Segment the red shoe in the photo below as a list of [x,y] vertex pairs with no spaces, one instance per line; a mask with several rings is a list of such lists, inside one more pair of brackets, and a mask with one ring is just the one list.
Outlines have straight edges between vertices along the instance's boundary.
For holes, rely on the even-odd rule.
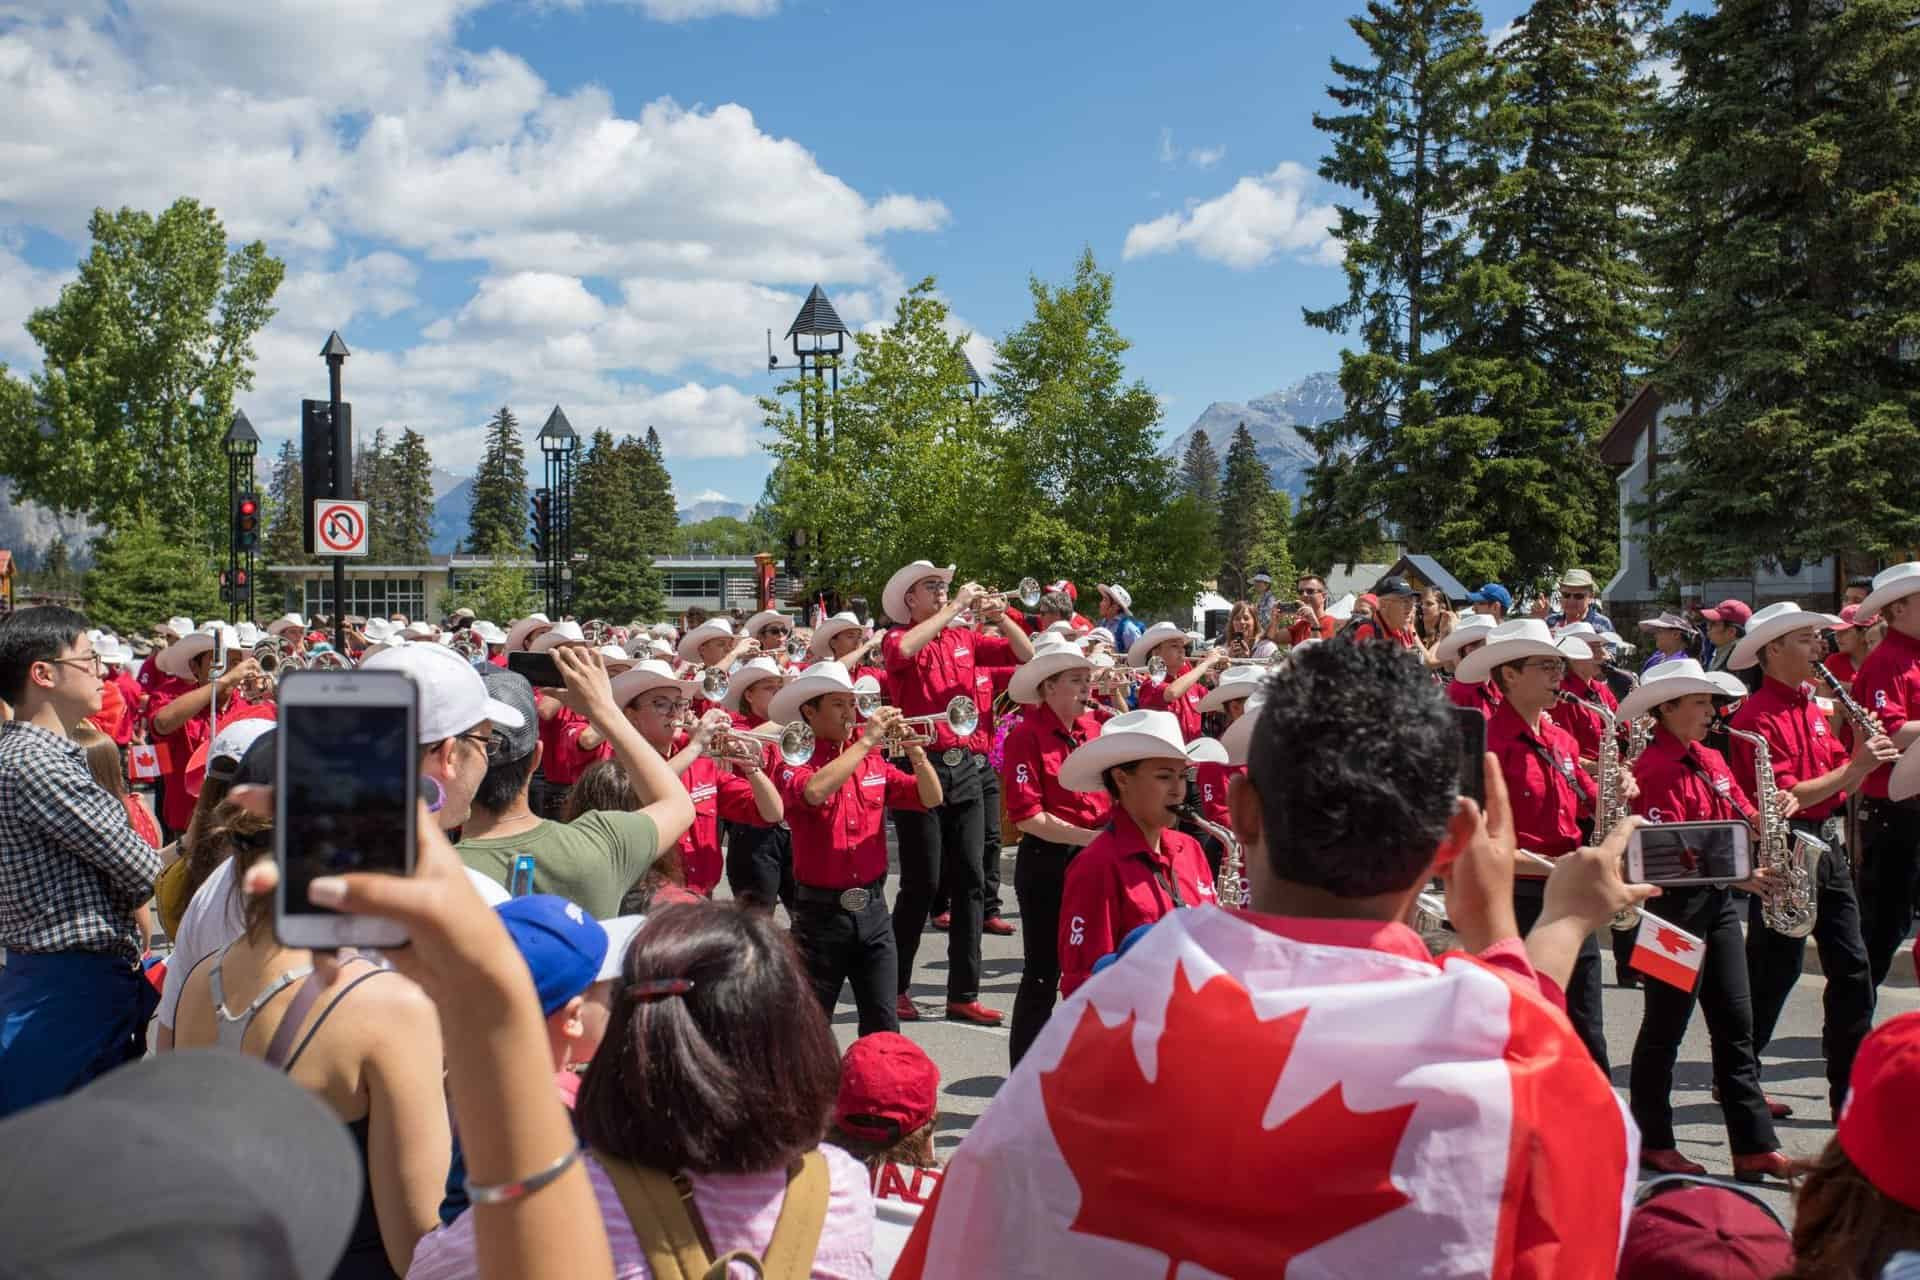
[[1643,1149],[1640,1154],[1640,1163],[1643,1170],[1666,1174],[1679,1174],[1702,1176],[1707,1172],[1705,1167],[1684,1157],[1675,1149]]
[[905,1022],[916,1022],[922,1020],[922,1016],[919,1010],[907,994],[902,993],[897,996],[896,1005],[896,1013],[898,1021]]
[[1776,1150],[1770,1152],[1735,1156],[1733,1160],[1734,1178],[1741,1183],[1758,1184],[1771,1177],[1785,1181],[1790,1179],[1791,1164],[1781,1151]]
[[929,922],[933,928],[942,931],[950,930],[951,918],[950,912],[942,912],[930,918]]
[[984,1006],[976,1000],[971,1002],[961,1003],[949,1002],[946,1007],[949,1021],[958,1021],[987,1026],[997,1026],[1002,1023],[1004,1015],[1000,1012]]
[[[1766,1095],[1765,1100],[1771,1118],[1775,1120],[1781,1120],[1791,1117],[1794,1113],[1793,1109],[1789,1104],[1781,1103]],[[1716,1085],[1711,1088],[1712,1100],[1717,1103],[1721,1100],[1720,1088]]]
[[983,932],[1001,936],[1012,936],[1015,932],[1015,927],[996,914],[985,919],[983,926]]

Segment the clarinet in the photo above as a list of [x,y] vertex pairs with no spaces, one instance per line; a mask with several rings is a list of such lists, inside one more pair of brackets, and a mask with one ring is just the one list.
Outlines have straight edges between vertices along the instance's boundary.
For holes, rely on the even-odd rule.
[[1884,729],[1876,715],[1868,711],[1855,700],[1841,681],[1821,662],[1815,662],[1813,666],[1816,674],[1829,689],[1843,709],[1857,732],[1862,735],[1862,741],[1884,734]]

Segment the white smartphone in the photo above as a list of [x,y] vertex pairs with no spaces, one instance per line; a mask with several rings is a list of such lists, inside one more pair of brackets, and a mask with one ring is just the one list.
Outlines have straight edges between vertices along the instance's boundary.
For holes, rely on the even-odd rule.
[[1631,882],[1671,886],[1722,885],[1747,880],[1753,871],[1749,827],[1742,821],[1711,821],[1644,825],[1631,834],[1626,853],[1626,879]]
[[396,947],[409,941],[405,927],[386,919],[340,913],[311,903],[306,887],[319,876],[364,872],[411,874],[414,865],[418,787],[417,747],[418,693],[413,680],[400,671],[290,670],[279,682],[274,838],[280,877],[275,906],[275,935],[284,945],[309,948]]

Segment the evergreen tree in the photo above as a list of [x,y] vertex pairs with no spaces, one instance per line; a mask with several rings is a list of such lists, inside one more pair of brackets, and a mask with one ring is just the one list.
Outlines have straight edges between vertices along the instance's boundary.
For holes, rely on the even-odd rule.
[[1180,477],[1180,489],[1207,510],[1217,510],[1221,489],[1221,460],[1204,430],[1197,430],[1191,438],[1183,456]]
[[669,554],[678,528],[677,505],[671,475],[665,463],[662,445],[657,431],[649,425],[639,453],[633,460],[636,497],[643,523],[644,538],[649,557]]
[[[291,439],[284,441],[274,460],[264,504],[264,533],[262,539],[261,560],[266,566],[303,564],[309,560],[304,547],[304,509],[302,463],[299,446]],[[291,585],[268,573],[259,598],[266,601],[277,598]]]
[[157,622],[182,613],[198,618],[224,616],[225,607],[219,603],[217,572],[205,551],[174,536],[153,515],[141,514],[93,540],[94,565],[85,578],[85,607],[92,624],[125,635],[142,635]]
[[1668,343],[1655,379],[1666,399],[1686,412],[1662,422],[1662,461],[1650,489],[1648,544],[1655,566],[1694,578],[1742,574],[1767,561],[1797,562],[1839,552],[1905,557],[1920,540],[1920,501],[1911,479],[1920,450],[1920,365],[1912,359],[1920,328],[1920,99],[1920,5],[1913,0],[1852,0],[1844,5],[1723,0],[1709,12],[1678,12],[1656,46],[1675,58],[1681,81],[1659,112],[1659,130],[1674,156],[1662,179],[1663,216],[1649,253],[1665,292]]
[[73,585],[74,574],[65,540],[60,536],[55,536],[50,542],[42,561],[40,576],[50,590],[65,591]]
[[1221,564],[1218,576],[1220,590],[1234,600],[1249,598],[1251,574],[1262,564],[1261,549],[1272,531],[1270,524],[1272,483],[1269,469],[1258,454],[1256,445],[1244,422],[1238,425],[1229,447],[1219,501],[1218,541],[1221,553]]
[[574,550],[585,559],[576,566],[574,611],[578,616],[620,622],[658,616],[664,606],[659,578],[653,568],[647,523],[641,512],[639,465],[645,447],[630,440],[620,445],[604,427],[594,432],[579,463],[575,486]]
[[503,546],[520,553],[526,551],[528,500],[524,452],[518,421],[509,408],[503,406],[487,425],[482,459],[476,476],[467,543],[469,547],[490,549]]
[[370,440],[363,437],[356,442],[353,473],[355,499],[368,503],[368,534],[370,560],[379,563],[402,563],[394,557],[395,511],[395,449],[388,441],[385,427],[376,430]]
[[390,503],[387,552],[393,564],[423,564],[429,562],[434,499],[432,489],[432,460],[424,437],[408,427],[390,451],[387,463],[390,473],[387,496]]
[[[1255,569],[1265,568],[1273,578],[1273,590],[1278,598],[1290,599],[1298,576],[1291,549],[1291,532],[1294,521],[1292,497],[1287,490],[1275,488],[1266,495],[1264,510],[1265,519],[1261,539],[1254,544],[1250,564]],[[1253,599],[1257,596],[1249,582],[1247,599]]]

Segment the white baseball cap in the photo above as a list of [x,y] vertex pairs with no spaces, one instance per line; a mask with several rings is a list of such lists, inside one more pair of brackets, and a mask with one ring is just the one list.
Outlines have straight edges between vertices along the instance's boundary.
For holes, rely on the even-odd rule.
[[489,695],[484,682],[471,663],[440,645],[404,645],[383,650],[366,658],[360,665],[361,670],[384,669],[401,671],[413,678],[419,691],[419,743],[435,743],[468,731],[482,722],[491,722],[505,729],[524,729],[526,722],[521,712]]

